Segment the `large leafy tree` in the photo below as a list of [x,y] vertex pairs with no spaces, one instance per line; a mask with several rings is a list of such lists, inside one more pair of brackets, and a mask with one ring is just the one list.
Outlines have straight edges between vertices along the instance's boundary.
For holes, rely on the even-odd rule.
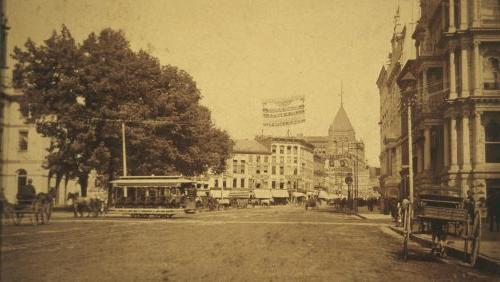
[[201,95],[193,79],[188,73],[172,66],[162,66],[157,59],[142,51],[134,52],[122,32],[104,28],[99,34],[92,33],[81,44],[77,44],[67,28],[63,26],[60,33],[55,33],[40,46],[28,39],[23,49],[15,48],[13,57],[17,62],[14,69],[14,85],[24,91],[21,107],[29,122],[35,122],[38,132],[52,140],[45,165],[56,178],[57,186],[62,179],[78,179],[82,189],[82,195],[86,195],[89,174],[92,169],[111,180],[122,173],[121,156],[121,122],[126,123],[128,173],[136,175],[180,173],[187,175],[198,175],[210,168],[217,172],[223,171],[233,143],[226,132],[216,128],[211,120],[210,111],[199,104]]

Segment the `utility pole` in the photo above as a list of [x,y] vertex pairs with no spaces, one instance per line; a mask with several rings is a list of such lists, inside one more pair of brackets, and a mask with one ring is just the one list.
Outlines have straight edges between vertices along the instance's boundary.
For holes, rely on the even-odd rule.
[[409,196],[409,200],[412,205],[414,200],[413,191],[413,165],[412,154],[413,156],[412,149],[412,107],[410,99],[408,102],[408,152],[409,156],[408,161],[408,167],[409,171],[408,172]]
[[127,169],[126,152],[125,135],[125,124],[122,120],[122,151],[123,169],[123,176],[127,176]]

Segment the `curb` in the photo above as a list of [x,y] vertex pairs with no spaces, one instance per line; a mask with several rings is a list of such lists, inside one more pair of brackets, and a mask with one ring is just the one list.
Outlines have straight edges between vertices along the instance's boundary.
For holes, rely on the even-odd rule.
[[352,214],[362,219],[368,219],[366,217],[358,213],[354,213]]
[[[479,254],[476,264],[476,267],[481,268],[491,269],[496,273],[500,273],[500,261],[481,254]],[[447,249],[447,254],[457,259],[462,260],[464,256],[464,252],[456,247],[448,246]],[[411,234],[411,239],[416,242],[425,247],[430,248],[432,245],[432,240],[426,239],[414,234]],[[393,226],[387,226],[392,230],[402,236],[405,233],[401,230]]]

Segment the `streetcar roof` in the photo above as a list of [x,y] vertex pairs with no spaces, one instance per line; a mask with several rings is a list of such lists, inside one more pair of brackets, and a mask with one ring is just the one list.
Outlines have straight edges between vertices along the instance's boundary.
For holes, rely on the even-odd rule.
[[181,176],[124,176],[110,182],[114,186],[142,187],[174,186],[177,185],[189,183],[195,183],[195,181],[185,178]]

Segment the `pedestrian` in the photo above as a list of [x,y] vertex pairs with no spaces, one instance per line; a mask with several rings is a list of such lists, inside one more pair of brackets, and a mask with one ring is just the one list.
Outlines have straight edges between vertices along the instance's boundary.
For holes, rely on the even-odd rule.
[[496,194],[492,194],[487,200],[486,202],[487,210],[487,216],[489,221],[490,227],[490,232],[494,232],[494,226],[496,223],[496,232],[499,232],[500,226],[500,206],[499,208],[500,203],[499,201],[500,197]]
[[475,202],[472,191],[468,189],[467,193],[467,197],[464,201],[464,208],[466,209],[469,216],[469,218],[474,219],[475,207]]

